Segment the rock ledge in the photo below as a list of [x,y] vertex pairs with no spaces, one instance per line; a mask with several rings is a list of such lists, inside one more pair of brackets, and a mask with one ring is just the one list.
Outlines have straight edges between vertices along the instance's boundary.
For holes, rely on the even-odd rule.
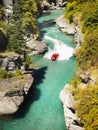
[[32,84],[34,79],[33,78],[30,74],[24,74],[23,78],[21,79],[20,79],[16,77],[8,79],[0,80],[0,115],[11,114],[15,113],[18,109],[20,105],[24,100],[25,95],[27,94]]
[[68,89],[70,86],[68,83],[67,85],[65,85],[64,89],[60,92],[60,96],[59,96],[61,101],[63,105],[64,110],[65,122],[67,130],[83,130],[83,128],[82,127],[77,124],[79,124],[79,120],[76,115],[75,113],[76,113],[73,107],[73,106],[75,102],[73,98],[71,93],[70,93]]

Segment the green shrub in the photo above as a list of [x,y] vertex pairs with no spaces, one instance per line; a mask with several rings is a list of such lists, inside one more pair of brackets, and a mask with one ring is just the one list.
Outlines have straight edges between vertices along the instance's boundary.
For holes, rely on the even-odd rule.
[[70,23],[73,22],[73,15],[75,14],[76,10],[75,10],[77,3],[78,2],[74,1],[71,3],[69,1],[66,7],[66,11],[65,14],[64,14],[66,18],[68,18]]
[[98,1],[97,1],[92,3],[90,2],[89,2],[85,4],[83,4],[83,8],[82,13],[83,14],[82,17],[83,24],[82,31],[85,32],[89,32],[87,33],[92,32],[97,29],[95,28],[98,27]]
[[14,74],[5,70],[2,70],[0,67],[0,79],[10,78],[14,77]]
[[15,76],[19,78],[20,79],[24,78],[23,77],[23,75],[20,69],[18,68],[16,68]]
[[79,88],[78,94],[75,95],[75,97],[77,100],[78,101],[75,105],[75,109],[77,110],[77,114],[81,121],[84,125],[85,130],[97,130],[98,128],[98,85],[90,85],[87,87],[83,88]]
[[4,16],[4,7],[0,5],[0,20],[3,20]]
[[93,61],[94,63],[94,59],[96,59],[98,55],[98,33],[89,33],[91,34],[87,34],[85,37],[85,43],[84,41],[81,45],[81,47],[78,51],[76,58],[78,62],[82,69],[84,65],[86,68],[88,66],[88,62],[90,66],[90,64],[94,64]]

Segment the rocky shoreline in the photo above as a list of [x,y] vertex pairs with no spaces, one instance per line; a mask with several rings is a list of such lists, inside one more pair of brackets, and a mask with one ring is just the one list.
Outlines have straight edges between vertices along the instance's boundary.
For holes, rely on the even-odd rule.
[[83,129],[80,125],[79,126],[80,122],[79,118],[77,118],[76,113],[73,107],[73,106],[75,103],[75,102],[71,93],[71,92],[67,89],[71,87],[69,86],[71,85],[67,84],[63,87],[65,88],[61,91],[59,96],[61,101],[63,105],[64,110],[64,114],[66,127],[67,130],[83,130]]
[[[11,78],[6,78],[2,79],[1,77],[0,82],[0,115],[6,115],[15,113],[19,108],[21,104],[24,100],[25,96],[28,94],[29,88],[30,90],[32,83],[33,85],[34,77],[32,76],[33,74],[33,68],[29,68],[29,67],[28,63],[23,63],[24,56],[18,54],[14,52],[8,52],[4,53],[0,53],[0,64],[1,68],[5,71],[10,72],[13,74],[17,73],[16,72],[17,67],[18,69],[22,74],[22,77],[18,76],[15,76]],[[28,41],[27,40],[26,48],[28,48],[29,52],[27,52],[31,55],[39,55],[43,54],[48,50],[46,45],[43,43],[39,41],[37,41],[33,39],[32,39]]]
[[[80,122],[75,113],[76,113],[73,107],[73,106],[75,102],[71,93],[68,89],[69,87],[70,89],[70,84],[66,84],[68,85],[65,85],[63,90],[60,92],[60,96],[59,96],[61,101],[63,105],[64,111],[65,122],[67,130],[83,130],[83,126],[82,128],[79,124],[80,124]],[[68,21],[68,20],[65,19],[63,15],[61,16],[60,17],[56,19],[56,23],[60,30],[64,33],[70,35],[74,35],[74,42],[76,45],[75,52],[74,52],[75,54],[78,48],[79,48],[80,44],[83,40],[83,35],[80,30],[78,25],[74,23],[76,22],[74,21],[71,25]]]
[[36,40],[35,40],[31,38],[32,39],[27,40],[26,44],[26,48],[29,48],[29,53],[28,51],[29,55],[39,55],[43,54],[48,51],[48,48],[46,44],[40,41]]
[[70,25],[66,19],[65,19],[63,15],[62,15],[55,20],[56,24],[62,32],[66,34],[73,35],[75,34],[75,27],[73,23],[71,24]]
[[74,35],[74,40],[73,40],[76,45],[79,45],[83,40],[83,35],[80,30],[80,24],[79,26],[76,22],[75,24],[75,19],[73,23],[69,23],[69,21],[63,17],[65,16],[63,15],[62,15],[55,20],[56,24],[59,28],[64,34],[73,35]]

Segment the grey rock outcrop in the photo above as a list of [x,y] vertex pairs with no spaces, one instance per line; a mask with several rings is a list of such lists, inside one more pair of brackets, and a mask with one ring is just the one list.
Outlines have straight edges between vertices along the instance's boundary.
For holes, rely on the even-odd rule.
[[56,23],[57,25],[63,33],[71,35],[74,35],[74,43],[78,44],[77,45],[77,48],[81,47],[79,46],[82,41],[83,43],[83,39],[84,37],[80,29],[80,25],[78,25],[75,23],[75,19],[74,18],[74,22],[70,24],[68,21],[68,20],[65,19],[63,15],[61,16],[60,17],[56,19]]
[[33,82],[33,77],[29,74],[25,74],[23,77],[23,79],[13,78],[8,79],[0,80],[0,115],[8,114],[12,114],[16,112],[19,108],[20,104],[24,101],[24,98],[28,92]]
[[44,11],[50,9],[61,9],[58,7],[62,7],[65,6],[66,2],[66,0],[43,0],[41,6],[42,10]]
[[56,5],[58,6],[62,6],[64,0],[56,0]]
[[22,64],[22,60],[19,55],[13,52],[10,52],[10,54],[4,55],[3,54],[0,58],[0,66],[1,66],[3,70],[12,71],[13,71],[17,68],[21,68]]
[[78,50],[80,47],[80,43],[82,43],[84,39],[84,37],[83,33],[82,33],[80,28],[81,26],[81,24],[76,23],[75,19],[74,17],[74,22],[70,24],[68,21],[68,20],[65,19],[63,15],[61,16],[60,17],[56,19],[56,23],[57,25],[63,33],[70,35],[74,35],[74,37],[73,41],[76,45],[75,52],[74,50],[74,55],[76,55]]
[[64,111],[64,115],[66,122],[65,120],[67,130],[83,130],[83,129],[80,125],[79,127],[80,121],[78,117],[77,119],[76,113],[73,107],[73,106],[75,102],[73,98],[71,93],[70,93],[68,89],[68,88],[71,86],[67,84],[67,86],[66,84],[64,88],[60,93],[60,99],[63,105]]
[[42,43],[44,42],[33,40],[35,39],[30,39],[32,40],[27,41],[26,46],[27,47],[31,49],[31,50],[30,54],[33,55],[38,55],[43,54],[48,50],[48,46],[47,48],[46,44]]
[[61,16],[55,20],[55,21],[57,25],[63,33],[73,35],[75,34],[75,27],[73,23],[71,24],[67,22],[67,19],[66,21],[63,15]]
[[41,9],[44,10],[42,11],[50,9],[51,5],[50,4],[47,0],[43,0],[41,5]]

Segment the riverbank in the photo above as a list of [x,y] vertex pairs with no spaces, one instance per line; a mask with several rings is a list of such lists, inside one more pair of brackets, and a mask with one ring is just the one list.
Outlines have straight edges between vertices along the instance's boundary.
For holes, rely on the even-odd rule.
[[67,130],[83,130],[83,129],[80,125],[79,126],[80,122],[79,118],[77,118],[75,109],[73,107],[75,103],[75,100],[74,100],[72,95],[70,91],[69,92],[70,86],[69,84],[66,84],[60,93],[60,95],[59,96],[63,106],[64,110],[64,114],[66,127]]
[[[75,100],[74,100],[72,95],[70,91],[68,89],[70,88],[70,84],[68,84],[64,86],[64,90],[63,88],[62,91],[60,93],[60,99],[63,105],[64,111],[65,122],[67,130],[83,130],[83,128],[79,125],[80,123],[79,119],[77,118],[76,113],[73,107],[75,103]],[[65,34],[72,35],[74,35],[74,40],[73,40],[76,45],[76,47],[74,53],[75,55],[77,50],[79,48],[79,44],[83,41],[83,36],[79,28],[81,26],[78,26],[74,23],[76,23],[74,20],[74,22],[70,24],[67,19],[64,18],[64,15],[61,16],[55,20],[57,25],[61,31]]]
[[69,23],[69,21],[63,16],[65,15],[62,15],[55,20],[56,24],[59,28],[64,34],[73,35],[74,35],[74,37],[73,41],[76,45],[76,48],[82,41],[83,43],[84,37],[84,36],[81,31],[80,26],[81,28],[80,22],[79,25],[76,21],[76,20],[75,16],[74,19],[73,23]]

